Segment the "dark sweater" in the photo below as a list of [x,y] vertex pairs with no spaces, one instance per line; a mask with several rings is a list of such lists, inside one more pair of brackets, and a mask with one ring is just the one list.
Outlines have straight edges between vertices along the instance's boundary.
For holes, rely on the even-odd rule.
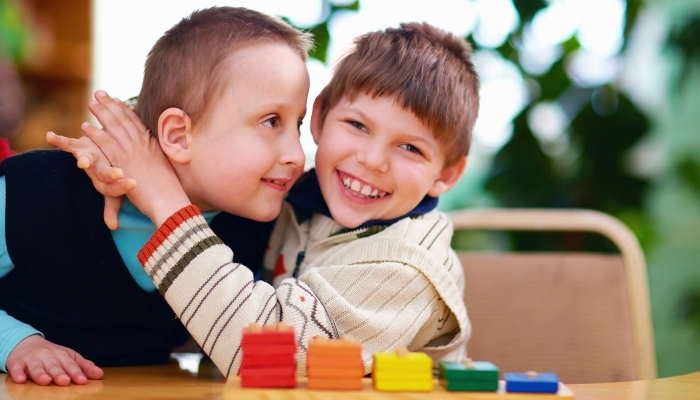
[[[158,292],[147,293],[138,286],[127,270],[103,221],[103,197],[94,188],[86,174],[75,166],[73,155],[56,151],[34,151],[8,158],[0,166],[0,175],[5,175],[7,188],[6,223],[6,239],[8,252],[15,268],[0,280],[0,309],[41,331],[49,341],[71,348],[101,366],[134,365],[167,362],[171,349],[184,342],[189,335]],[[256,270],[261,268],[262,259],[272,225],[259,223],[221,212],[211,223],[212,228],[235,253],[235,261]]]

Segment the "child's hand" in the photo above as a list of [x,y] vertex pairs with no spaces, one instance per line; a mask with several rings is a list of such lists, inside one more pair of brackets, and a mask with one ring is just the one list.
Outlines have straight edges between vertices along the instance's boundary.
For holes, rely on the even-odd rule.
[[12,351],[6,361],[6,368],[15,383],[25,383],[28,378],[43,386],[53,383],[59,386],[68,386],[71,382],[81,385],[86,384],[88,379],[101,379],[104,372],[91,361],[84,359],[81,355],[70,349],[50,342],[38,335],[32,335],[20,342]]
[[107,226],[113,230],[118,229],[118,217],[122,196],[136,187],[136,182],[132,179],[124,179],[122,170],[111,166],[110,162],[97,145],[89,137],[84,136],[79,139],[74,139],[61,136],[51,132],[47,132],[46,137],[47,142],[66,152],[72,153],[77,160],[77,166],[86,171],[96,189],[105,196],[105,202],[104,219]]
[[190,203],[169,160],[161,149],[157,139],[152,136],[136,114],[119,100],[113,99],[103,91],[96,91],[95,96],[96,101],[89,102],[89,109],[102,125],[103,129],[99,129],[87,123],[83,124],[82,129],[109,159],[112,166],[122,168],[126,177],[133,178],[140,183],[137,188],[128,193],[130,200],[158,226],[174,213]]

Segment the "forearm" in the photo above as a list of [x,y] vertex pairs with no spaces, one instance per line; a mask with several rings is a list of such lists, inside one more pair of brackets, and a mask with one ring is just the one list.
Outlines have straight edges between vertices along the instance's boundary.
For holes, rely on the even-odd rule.
[[165,190],[151,190],[150,193],[145,195],[140,192],[132,193],[127,195],[132,202],[142,212],[149,217],[156,227],[160,227],[169,217],[191,204],[189,199],[177,180],[172,181],[170,186],[165,185]]
[[30,336],[36,334],[44,336],[40,332],[29,325],[23,323],[12,317],[2,310],[0,310],[0,370],[3,372],[7,372],[6,367],[6,361],[12,351],[21,341]]
[[[251,271],[244,266],[232,262],[233,254],[210,229],[201,215],[192,207],[188,207],[169,218],[139,254],[139,258],[161,293],[180,319],[203,349],[212,359],[224,375],[237,375],[241,360],[240,344],[242,328],[253,322],[265,324],[283,321],[295,327],[298,343],[305,343],[317,334],[335,337],[321,306],[317,316],[313,314],[313,295],[307,287],[294,281],[284,284],[277,290],[263,282],[255,282]],[[303,372],[304,348],[302,344],[298,357],[302,362],[299,369]],[[312,317],[325,323],[320,325],[311,321]],[[306,304],[298,298],[304,296],[309,300]]]

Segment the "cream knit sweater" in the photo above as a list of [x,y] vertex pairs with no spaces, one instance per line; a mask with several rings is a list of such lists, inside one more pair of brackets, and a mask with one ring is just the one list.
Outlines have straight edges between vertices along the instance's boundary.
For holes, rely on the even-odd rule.
[[242,358],[240,347],[242,328],[253,322],[265,324],[282,321],[295,327],[299,349],[297,356],[298,374],[305,374],[307,341],[318,335],[334,338],[348,335],[362,342],[365,373],[371,372],[372,354],[378,351],[389,351],[399,346],[426,352],[436,359],[456,359],[465,355],[465,344],[472,331],[462,299],[464,281],[463,271],[455,253],[450,248],[452,226],[448,217],[436,211],[412,218],[405,218],[388,227],[373,227],[347,231],[331,219],[318,214],[299,225],[291,206],[286,202],[272,234],[265,262],[266,271],[273,276],[273,286],[262,281],[254,282],[251,270],[232,262],[233,254],[210,229],[196,207],[190,206],[181,210],[164,223],[140,253],[139,258],[159,290],[198,343],[226,376],[237,374]]

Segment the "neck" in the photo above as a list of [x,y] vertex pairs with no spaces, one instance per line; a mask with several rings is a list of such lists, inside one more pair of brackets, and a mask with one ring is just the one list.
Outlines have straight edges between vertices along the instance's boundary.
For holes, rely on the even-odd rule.
[[191,204],[195,205],[201,212],[214,211],[218,209],[216,207],[186,191],[185,193],[190,200]]
[[199,210],[203,212],[216,210],[217,208],[205,200],[201,198],[198,194],[198,190],[196,190],[189,177],[181,168],[173,163],[173,168],[183,190],[192,205],[195,205]]

